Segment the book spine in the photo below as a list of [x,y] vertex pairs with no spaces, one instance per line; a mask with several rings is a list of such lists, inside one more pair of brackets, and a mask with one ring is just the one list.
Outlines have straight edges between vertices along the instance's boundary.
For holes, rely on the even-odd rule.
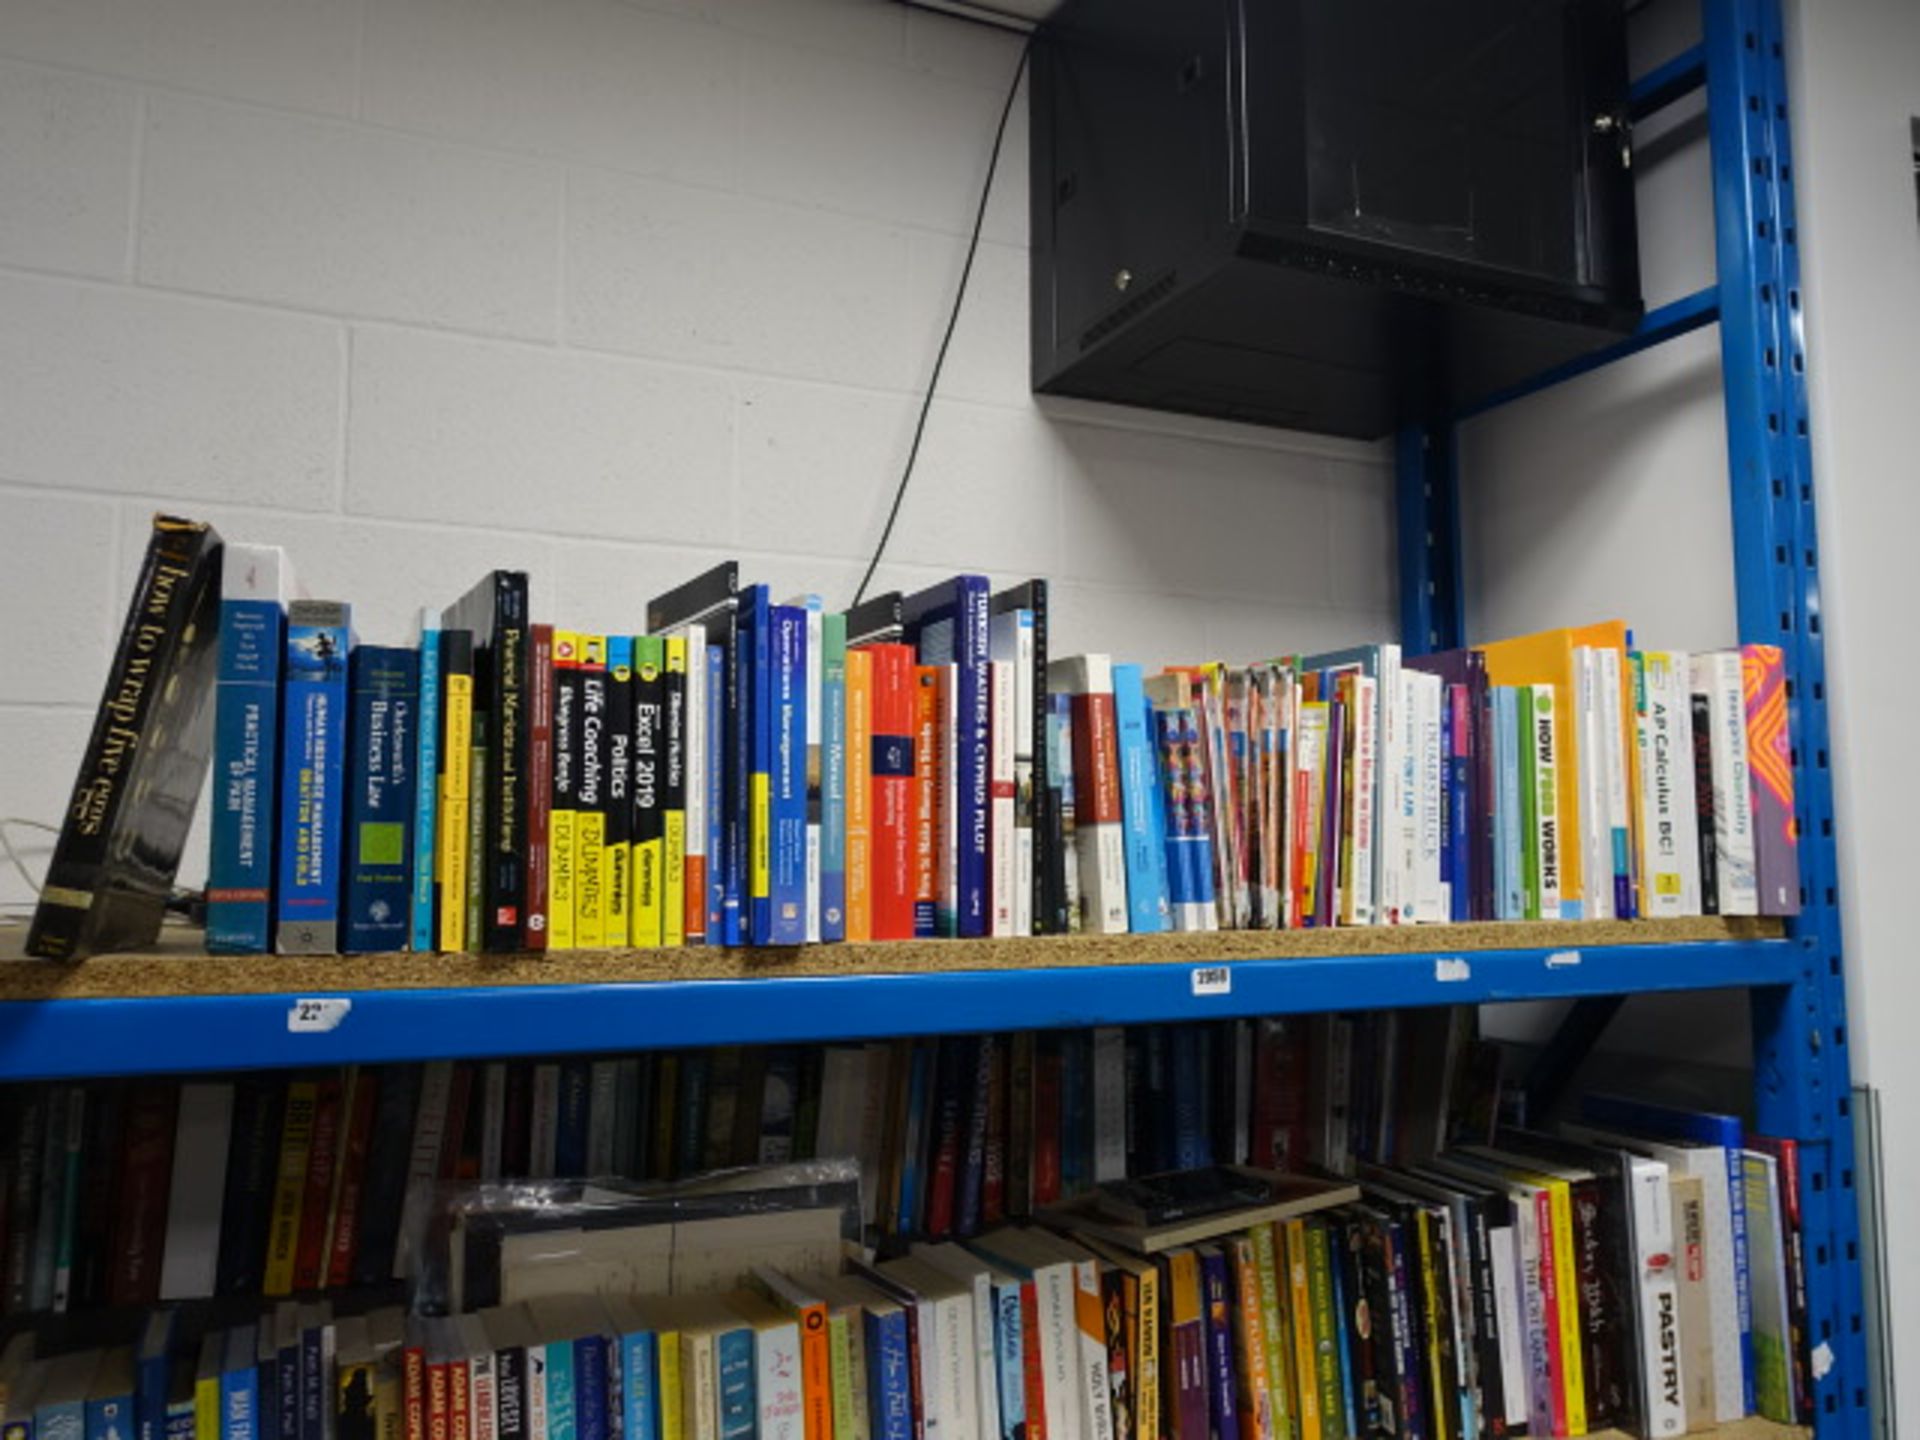
[[866,1325],[870,1369],[869,1392],[871,1411],[870,1427],[874,1440],[912,1440],[914,1428],[905,1312],[897,1309],[881,1313],[867,1312]]
[[752,1440],[759,1415],[755,1390],[755,1344],[750,1332],[743,1328],[722,1333],[716,1340],[714,1362],[717,1388],[716,1403],[716,1422],[721,1440]]
[[290,1289],[298,1293],[319,1286],[332,1198],[332,1182],[337,1169],[343,1126],[341,1077],[336,1073],[324,1073],[315,1080],[312,1124],[305,1169]]
[[666,697],[665,646],[660,637],[638,637],[635,642],[632,714],[630,860],[633,888],[632,943],[643,948],[663,945],[666,931],[664,750]]
[[329,602],[296,601],[290,608],[287,637],[281,793],[286,802],[281,837],[277,945],[282,954],[331,954],[339,949],[344,768],[347,745],[347,663],[350,639],[348,606]]
[[961,717],[958,666],[943,662],[939,682],[940,710],[937,739],[939,792],[937,806],[934,934],[945,939],[959,936],[960,907],[959,872],[961,809],[961,761],[958,749],[958,736]]
[[1077,851],[1083,928],[1094,933],[1124,933],[1128,927],[1125,845],[1111,672],[1103,657],[1090,657],[1083,688],[1071,692],[1071,712],[1074,788],[1074,832]]
[[872,802],[871,936],[876,940],[912,939],[915,931],[913,850],[914,698],[912,650],[904,644],[872,646],[872,742],[871,746]]
[[608,1406],[609,1373],[606,1340],[598,1334],[575,1339],[573,1364],[575,1425],[576,1440],[609,1440],[611,1433],[611,1413]]
[[[550,941],[549,915],[551,904],[551,820],[553,804],[555,683],[553,626],[533,625],[529,631],[528,708],[528,764],[525,779],[527,810],[525,857],[526,895],[521,944],[528,952],[547,949]],[[422,768],[417,773],[423,777],[433,774],[432,769]],[[422,734],[429,728],[423,715]]]
[[634,703],[635,657],[633,637],[614,635],[607,640],[604,807],[605,825],[600,869],[605,913],[603,944],[609,948],[624,948],[635,944],[635,891],[633,833],[636,774],[635,751],[637,729]]
[[285,611],[277,599],[223,599],[221,611],[213,757],[214,793],[211,814],[211,853],[206,891],[207,909],[206,947],[214,953],[262,953],[272,944],[274,845],[278,827],[278,746],[280,734],[280,686],[285,644]]
[[442,630],[443,719],[436,827],[438,851],[435,868],[439,950],[453,952],[466,950],[468,941],[465,901],[470,864],[471,756],[474,740],[473,675],[470,633],[463,631]]
[[755,1390],[759,1414],[757,1432],[759,1440],[802,1440],[805,1435],[805,1408],[802,1383],[802,1365],[797,1327],[791,1324],[772,1325],[758,1332],[756,1342]]
[[1555,690],[1551,685],[1535,685],[1531,687],[1533,801],[1534,805],[1534,870],[1538,877],[1539,919],[1561,919],[1567,906],[1561,891],[1562,848],[1564,841],[1558,814],[1560,783],[1557,777],[1561,719],[1557,713]]
[[1276,1434],[1274,1405],[1271,1390],[1271,1370],[1266,1350],[1266,1328],[1263,1320],[1261,1281],[1251,1235],[1234,1236],[1229,1243],[1233,1264],[1238,1323],[1234,1328],[1236,1358],[1237,1402],[1242,1440],[1270,1440]]
[[729,882],[726,799],[729,793],[731,753],[724,744],[729,723],[726,708],[728,673],[724,649],[717,645],[708,645],[706,663],[705,746],[706,893],[703,944],[726,943]]
[[1461,683],[1446,686],[1448,787],[1447,794],[1447,844],[1450,919],[1457,923],[1469,921],[1473,897],[1470,844],[1472,829],[1469,799],[1472,785],[1472,730],[1467,687]]
[[363,1065],[353,1072],[350,1104],[338,1170],[329,1242],[326,1255],[324,1284],[342,1289],[351,1283],[366,1190],[367,1170],[380,1096],[379,1072]]
[[665,702],[662,746],[663,876],[663,918],[661,943],[671,948],[686,944],[688,877],[688,807],[689,653],[685,636],[665,636]]
[[414,810],[418,677],[418,657],[413,650],[363,646],[354,651],[350,664],[352,687],[351,781],[347,802],[345,951],[353,954],[405,950],[410,934],[410,828]]
[[847,920],[846,939],[864,942],[872,937],[873,791],[872,777],[873,741],[873,653],[867,648],[852,648],[846,654],[847,749],[846,890]]
[[487,859],[486,795],[488,791],[491,716],[489,712],[476,708],[472,718],[472,746],[468,754],[468,824],[464,897],[465,915],[463,923],[467,949],[479,949],[485,944],[485,892],[488,872]]
[[755,586],[743,602],[736,660],[738,676],[739,714],[743,742],[742,765],[748,782],[745,796],[744,831],[747,840],[742,932],[749,944],[768,944],[772,936],[773,762],[775,714],[772,691],[773,625],[764,587]]
[[956,877],[958,892],[958,934],[963,938],[985,937],[990,931],[989,829],[990,811],[990,622],[988,585],[982,577],[968,576],[957,582],[954,655],[957,671],[956,696],[959,720],[954,741],[958,784]]
[[573,852],[574,944],[581,949],[599,949],[606,944],[607,899],[606,832],[609,768],[607,636],[589,633],[579,635],[577,761]]
[[805,835],[804,889],[806,910],[804,932],[807,944],[822,941],[822,853],[824,810],[823,739],[824,717],[824,617],[821,599],[816,595],[806,597],[802,638],[804,645],[804,681],[802,689],[805,741],[804,759],[801,766],[804,785]]
[[1800,886],[1792,759],[1784,656],[1779,646],[1748,644],[1741,648],[1740,656],[1759,913],[1770,915],[1797,915],[1800,911]]
[[1156,824],[1155,798],[1159,793],[1158,741],[1152,712],[1145,697],[1142,670],[1137,664],[1113,667],[1114,699],[1122,810],[1129,929],[1136,933],[1156,933],[1173,928],[1170,888],[1166,871],[1167,847],[1163,829]]
[[1015,935],[1016,853],[1016,807],[1014,737],[1016,717],[1015,665],[1009,661],[990,661],[989,868],[990,933],[995,936]]
[[288,1085],[267,1247],[263,1291],[267,1296],[285,1296],[292,1292],[305,1179],[317,1109],[318,1088],[314,1080],[295,1080]]
[[940,846],[943,831],[940,739],[945,706],[944,685],[946,666],[915,666],[914,757],[914,937],[931,939],[938,934]]
[[1207,1247],[1202,1251],[1201,1262],[1209,1403],[1212,1431],[1223,1440],[1241,1433],[1235,1383],[1232,1326],[1233,1306],[1225,1256],[1217,1248]]
[[770,697],[772,711],[770,924],[768,943],[787,945],[806,943],[808,935],[808,914],[814,905],[809,884],[808,785],[807,768],[808,698],[807,612],[800,607],[778,606],[771,608]]
[[831,942],[846,939],[846,813],[848,793],[846,661],[846,616],[836,613],[822,616],[821,752],[822,782],[820,889],[821,940]]
[[496,571],[492,577],[493,601],[489,711],[491,761],[488,772],[485,949],[508,952],[520,949],[523,916],[526,904],[526,880],[523,853],[526,840],[528,733],[526,718],[529,655],[528,582],[525,572]]
[[1737,652],[1718,652],[1693,657],[1693,691],[1706,694],[1711,734],[1710,747],[1716,869],[1719,888],[1720,913],[1730,915],[1759,914],[1755,861],[1754,819],[1741,655]]

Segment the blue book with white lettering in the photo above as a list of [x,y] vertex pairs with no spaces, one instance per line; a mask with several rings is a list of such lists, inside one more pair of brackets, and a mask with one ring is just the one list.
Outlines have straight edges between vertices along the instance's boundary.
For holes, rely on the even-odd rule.
[[276,948],[281,954],[333,954],[339,951],[344,844],[346,754],[348,747],[348,660],[352,645],[349,604],[342,602],[299,600],[288,607],[281,764],[281,823]]
[[1159,819],[1160,781],[1157,748],[1151,709],[1145,695],[1142,666],[1118,663],[1112,667],[1130,932],[1155,933],[1171,929],[1171,909],[1163,824]]
[[223,561],[213,750],[206,936],[207,950],[219,953],[263,953],[272,947],[274,854],[278,831],[278,749],[281,731],[281,683],[285,654],[286,605],[295,585],[284,551],[279,547],[228,543]]
[[154,1311],[147,1318],[135,1353],[136,1383],[135,1440],[163,1440],[179,1311],[169,1306]]
[[652,1331],[638,1329],[623,1332],[618,1339],[619,1360],[621,1369],[622,1440],[658,1440],[659,1433],[657,1372],[658,1344],[656,1335]]
[[226,1333],[226,1347],[219,1387],[219,1440],[259,1440],[259,1388],[256,1347],[258,1327],[250,1324],[235,1327]]
[[84,1418],[85,1440],[135,1440],[135,1409],[134,1376],[130,1368],[122,1368],[130,1357],[125,1350],[109,1350],[103,1354],[85,1403]]
[[604,1335],[592,1334],[573,1340],[573,1378],[575,1429],[577,1440],[612,1440],[609,1388],[608,1346]]
[[864,1314],[870,1418],[871,1440],[912,1440],[915,1430],[913,1418],[906,1311],[889,1300],[883,1305],[867,1304]]
[[1594,1125],[1723,1149],[1725,1155],[1733,1244],[1737,1312],[1740,1324],[1744,1401],[1748,1414],[1756,1411],[1753,1329],[1745,1191],[1743,1126],[1737,1116],[1690,1110],[1622,1097],[1589,1094],[1582,1097],[1582,1116]]
[[723,1331],[715,1337],[715,1363],[717,1383],[717,1420],[721,1440],[753,1440],[758,1424],[755,1331],[745,1324]]
[[580,1440],[576,1424],[575,1363],[574,1341],[568,1340],[548,1342],[545,1346],[547,1429],[548,1440]]
[[956,817],[957,934],[964,939],[989,934],[991,917],[988,897],[990,726],[990,602],[988,581],[981,575],[964,575],[901,599],[902,639],[915,648],[919,665],[956,665],[956,715],[954,750],[957,781]]
[[844,613],[823,615],[822,696],[821,734],[822,792],[820,884],[821,940],[837,941],[845,939],[846,823],[847,779],[845,675],[846,619]]
[[360,646],[351,655],[351,759],[349,779],[344,952],[377,953],[404,950],[412,936],[412,865],[411,828],[415,816],[419,670],[418,653],[410,648]]
[[791,945],[805,943],[808,902],[807,709],[807,610],[799,606],[770,606],[771,798],[769,926],[765,943]]
[[415,711],[416,755],[414,774],[416,778],[411,885],[410,948],[422,954],[436,949],[434,898],[438,757],[441,722],[440,618],[438,609],[426,608],[421,611],[418,650],[418,699]]

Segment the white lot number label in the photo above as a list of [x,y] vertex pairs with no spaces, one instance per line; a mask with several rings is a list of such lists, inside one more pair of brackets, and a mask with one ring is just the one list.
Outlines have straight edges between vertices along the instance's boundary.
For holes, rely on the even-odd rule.
[[1469,962],[1462,958],[1436,958],[1434,962],[1434,977],[1436,982],[1445,983],[1465,982],[1471,978],[1471,967]]
[[326,1033],[337,1029],[351,1009],[352,1000],[344,997],[296,998],[287,1014],[287,1028],[290,1033]]
[[1231,993],[1231,971],[1225,965],[1197,967],[1191,972],[1191,992],[1194,997],[1227,995]]

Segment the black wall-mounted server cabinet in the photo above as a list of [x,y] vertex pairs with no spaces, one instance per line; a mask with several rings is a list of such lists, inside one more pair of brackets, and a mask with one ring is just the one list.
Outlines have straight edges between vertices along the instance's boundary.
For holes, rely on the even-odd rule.
[[1349,436],[1374,438],[1405,422],[1429,418],[1615,339],[1640,319],[1622,0],[1068,0],[1035,38],[1031,100],[1032,335],[1035,390]]

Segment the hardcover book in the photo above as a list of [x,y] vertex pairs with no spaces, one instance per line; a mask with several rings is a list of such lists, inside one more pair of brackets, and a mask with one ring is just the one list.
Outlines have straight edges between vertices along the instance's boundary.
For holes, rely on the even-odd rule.
[[419,664],[417,652],[410,648],[360,646],[350,658],[352,766],[347,808],[345,953],[376,953],[406,949],[411,926],[410,862],[417,746]]
[[100,950],[150,945],[158,932],[205,775],[212,739],[221,544],[212,526],[160,514],[154,519],[146,553],[29,932],[27,955],[73,960]]
[[915,647],[919,663],[956,665],[954,762],[957,788],[955,873],[958,896],[957,932],[962,939],[986,936],[990,929],[988,867],[990,712],[988,583],[982,576],[961,574],[950,581],[901,599],[902,639]]
[[343,841],[345,760],[348,743],[348,658],[352,643],[349,606],[339,601],[297,601],[289,608],[287,641],[281,788],[285,802],[281,841],[277,946],[281,954],[330,954],[339,951]]

